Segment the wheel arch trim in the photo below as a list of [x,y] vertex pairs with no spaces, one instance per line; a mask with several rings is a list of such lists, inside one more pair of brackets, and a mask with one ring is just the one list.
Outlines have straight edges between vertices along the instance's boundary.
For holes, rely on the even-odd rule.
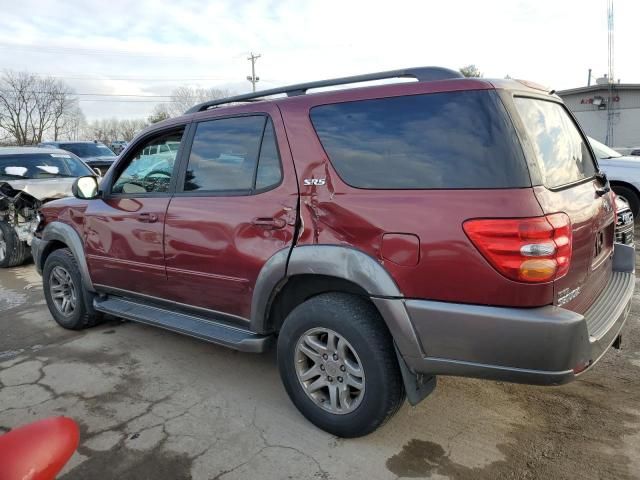
[[316,275],[333,277],[349,281],[363,288],[368,294],[387,325],[400,351],[404,354],[418,354],[420,349],[415,331],[404,306],[403,296],[392,277],[380,263],[368,254],[352,247],[336,245],[305,245],[278,251],[265,264],[261,270],[256,283],[252,300],[250,328],[254,332],[265,333],[269,330],[268,318],[273,300],[291,278],[300,275]]
[[[81,276],[84,288],[89,291],[96,292],[92,283],[81,237],[75,229],[69,225],[58,221],[54,221],[46,225],[42,233],[42,239],[44,242],[59,241],[65,244],[71,251],[76,259]],[[40,269],[44,269],[44,263],[42,257],[34,260],[38,262]]]

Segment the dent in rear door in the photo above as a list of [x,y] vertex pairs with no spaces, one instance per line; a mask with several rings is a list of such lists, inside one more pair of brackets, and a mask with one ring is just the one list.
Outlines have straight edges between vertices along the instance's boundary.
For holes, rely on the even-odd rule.
[[[175,299],[182,303],[248,319],[255,282],[262,266],[278,251],[292,247],[296,223],[298,193],[296,177],[279,110],[273,105],[265,107],[268,115],[262,114],[228,118],[211,118],[193,125],[195,131],[190,152],[185,161],[183,183],[169,205],[165,227],[165,254],[168,278]],[[256,171],[249,186],[245,183],[242,167],[254,154],[249,151],[256,150],[261,165],[271,141],[273,148],[269,158],[279,160],[279,180],[273,168],[273,161],[268,172]],[[262,130],[257,139],[253,138],[258,121],[254,118],[259,117]],[[218,173],[210,178],[205,171],[209,168]]]

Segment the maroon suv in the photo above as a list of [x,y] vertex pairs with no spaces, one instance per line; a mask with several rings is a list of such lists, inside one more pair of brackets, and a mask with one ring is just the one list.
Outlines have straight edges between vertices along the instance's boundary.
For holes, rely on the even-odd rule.
[[[180,117],[150,126],[130,144],[98,186],[94,177],[79,178],[72,198],[46,204],[32,252],[43,277],[46,300],[54,319],[65,328],[78,329],[96,324],[104,313],[149,324],[243,351],[262,352],[277,339],[278,362],[285,388],[298,409],[315,425],[339,436],[359,436],[373,431],[398,410],[406,395],[413,405],[433,391],[436,375],[455,375],[543,385],[565,384],[594,364],[612,344],[618,346],[634,287],[634,247],[614,242],[616,202],[579,125],[556,95],[534,84],[511,80],[467,79],[450,70],[434,67],[396,71],[305,84],[203,103]],[[395,77],[414,77],[416,81],[307,94],[313,88]]]

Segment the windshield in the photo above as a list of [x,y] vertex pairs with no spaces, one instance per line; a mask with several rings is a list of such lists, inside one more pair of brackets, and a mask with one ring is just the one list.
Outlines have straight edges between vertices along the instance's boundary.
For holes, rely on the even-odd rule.
[[63,177],[76,177],[90,175],[94,175],[94,172],[81,161],[69,154],[62,153],[58,154],[41,153],[43,154],[28,154],[6,155],[0,156],[0,179],[4,180],[21,179],[41,179]]
[[588,137],[589,142],[596,155],[598,159],[602,160],[605,159],[618,158],[623,156],[623,155],[605,145],[590,137]]
[[61,143],[59,148],[69,151],[82,158],[104,156],[116,157],[116,155],[106,146],[100,143]]

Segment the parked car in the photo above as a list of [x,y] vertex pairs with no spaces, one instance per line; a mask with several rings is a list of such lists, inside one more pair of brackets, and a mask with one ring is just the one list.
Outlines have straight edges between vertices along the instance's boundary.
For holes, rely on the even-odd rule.
[[599,164],[602,170],[606,173],[612,188],[616,194],[628,203],[635,219],[637,218],[640,211],[640,158],[631,156],[625,156],[592,138],[589,137],[589,141],[598,159]]
[[[74,198],[45,204],[33,250],[51,315],[64,328],[81,329],[95,324],[107,313],[248,352],[262,352],[276,342],[281,379],[293,403],[312,423],[333,434],[349,438],[370,433],[391,417],[406,398],[415,405],[434,389],[437,375],[453,375],[543,385],[559,385],[573,380],[596,363],[610,346],[618,346],[635,285],[633,246],[614,243],[615,200],[582,131],[559,97],[534,84],[512,80],[465,79],[453,70],[429,67],[316,82],[205,102],[178,117],[152,125],[138,135],[99,185],[92,176],[75,181]],[[416,81],[307,94],[309,89],[398,77],[414,77]],[[172,144],[180,146],[162,166],[145,149]]]
[[79,157],[92,168],[97,170],[103,177],[117,158],[116,154],[103,143],[95,141],[73,141],[71,142],[45,142],[38,144],[39,147],[63,149],[72,153]]
[[21,264],[31,256],[30,246],[34,231],[38,221],[38,210],[42,204],[53,199],[71,195],[71,186],[76,178],[94,174],[92,170],[77,157],[71,153],[57,149],[48,149],[29,147],[0,147],[0,268],[13,267]]
[[128,142],[124,141],[112,141],[110,145],[111,150],[117,155],[119,155],[125,149],[128,144]]

